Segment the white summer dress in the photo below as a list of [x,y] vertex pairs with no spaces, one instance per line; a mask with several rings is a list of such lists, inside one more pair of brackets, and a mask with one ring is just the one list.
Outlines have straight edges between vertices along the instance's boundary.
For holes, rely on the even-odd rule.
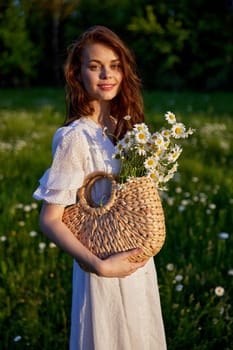
[[[156,273],[153,258],[151,258],[147,264],[130,276],[125,278],[105,278],[83,271],[75,261],[73,268],[73,284],[70,343],[70,350],[166,350],[166,345]],[[68,126],[58,129],[54,136],[52,149],[53,157],[52,165],[44,174],[40,180],[40,184],[32,196],[36,199],[65,206],[75,203],[77,190],[82,184],[84,179],[89,173],[99,170],[115,173],[119,172],[119,161],[112,158],[114,147],[111,141],[97,124],[88,118],[81,118]],[[95,198],[98,200],[98,190]]]

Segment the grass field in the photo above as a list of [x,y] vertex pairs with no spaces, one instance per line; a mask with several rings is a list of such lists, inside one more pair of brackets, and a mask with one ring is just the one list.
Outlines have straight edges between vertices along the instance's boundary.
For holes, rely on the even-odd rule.
[[[233,251],[232,247],[233,237],[233,160],[232,156],[233,144],[233,99],[230,93],[214,93],[208,94],[188,93],[154,92],[145,94],[145,108],[148,122],[156,129],[164,125],[163,114],[170,109],[176,114],[178,120],[196,129],[195,134],[183,143],[184,152],[181,156],[178,174],[169,186],[169,190],[162,195],[166,218],[167,234],[165,246],[155,258],[159,281],[162,306],[167,337],[168,350],[233,350]],[[70,324],[71,279],[72,259],[49,242],[41,233],[38,226],[39,204],[32,199],[32,193],[37,186],[38,180],[51,161],[51,142],[54,131],[63,123],[65,112],[63,90],[48,89],[0,90],[0,210],[1,214],[0,229],[0,350],[24,349],[67,350]]]

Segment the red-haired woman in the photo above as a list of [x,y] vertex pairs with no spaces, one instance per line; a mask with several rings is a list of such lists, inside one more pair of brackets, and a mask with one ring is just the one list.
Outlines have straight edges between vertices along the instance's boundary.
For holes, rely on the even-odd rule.
[[[33,194],[34,198],[43,202],[40,218],[40,225],[43,232],[58,246],[70,254],[74,259],[72,308],[70,350],[165,350],[166,346],[156,274],[153,258],[139,263],[129,261],[129,257],[140,252],[137,248],[130,251],[118,253],[103,260],[95,256],[78,241],[62,221],[65,206],[76,203],[76,192],[81,186],[85,177],[92,172],[100,170],[109,173],[118,174],[120,165],[119,160],[113,159],[114,147],[114,140],[122,137],[129,126],[123,116],[130,115],[132,124],[144,121],[143,105],[140,88],[140,81],[135,70],[135,63],[131,53],[118,36],[109,29],[102,26],[94,26],[82,34],[69,50],[65,70],[67,86],[67,119],[65,125],[56,131],[53,141],[53,163],[40,180],[40,185]],[[97,203],[103,198],[103,185],[95,190],[94,199]],[[85,264],[90,272],[86,272],[81,268]],[[107,134],[116,136],[112,140]]]

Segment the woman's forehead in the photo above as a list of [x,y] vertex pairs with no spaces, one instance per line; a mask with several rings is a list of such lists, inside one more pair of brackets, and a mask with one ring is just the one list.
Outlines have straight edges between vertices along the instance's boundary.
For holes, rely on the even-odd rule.
[[97,60],[103,61],[108,60],[112,61],[121,59],[119,57],[119,56],[116,51],[111,48],[112,47],[105,45],[107,44],[99,43],[93,43],[85,46],[83,50],[82,57],[85,60],[94,60],[99,61]]

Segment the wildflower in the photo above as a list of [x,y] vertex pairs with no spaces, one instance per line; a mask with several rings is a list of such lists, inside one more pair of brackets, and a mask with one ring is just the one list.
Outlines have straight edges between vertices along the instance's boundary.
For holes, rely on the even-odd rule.
[[182,152],[182,148],[180,146],[176,145],[171,149],[171,151],[172,152],[168,153],[167,159],[171,162],[175,162],[179,157]]
[[18,209],[22,209],[23,208],[23,204],[21,203],[19,203],[15,205],[15,208]]
[[138,144],[137,148],[136,149],[137,154],[140,156],[145,156],[146,154],[146,150],[144,146],[144,144]]
[[123,117],[124,120],[129,121],[131,118],[131,116],[129,115],[127,115]]
[[[174,177],[178,167],[178,163],[176,162],[182,152],[182,148],[176,144],[175,145],[172,139],[185,138],[191,131],[187,134],[184,124],[176,122],[175,114],[171,112],[166,112],[165,117],[169,124],[171,124],[171,128],[162,129],[161,131],[151,134],[146,123],[136,123],[131,130],[126,133],[122,140],[118,141],[115,147],[115,151],[113,158],[121,160],[121,170],[119,176],[120,183],[126,181],[130,177],[146,176],[154,181],[156,187],[161,190],[165,190],[164,184]],[[124,120],[130,120],[131,116],[125,116]]]
[[225,232],[222,232],[218,234],[218,237],[223,240],[225,240],[229,238],[229,233]]
[[175,289],[177,292],[181,292],[183,289],[183,285],[181,284],[177,284],[175,288]]
[[233,276],[233,269],[229,269],[231,270],[228,270],[228,274],[229,276]]
[[155,170],[151,170],[150,172],[149,170],[147,177],[154,181],[155,183],[159,182],[159,177],[160,179],[158,172]]
[[149,135],[145,130],[141,130],[139,131],[135,134],[135,138],[138,143],[140,143],[145,144],[149,139]]
[[171,131],[167,129],[165,129],[161,131],[161,133],[162,137],[166,138],[166,139],[170,137],[171,135]]
[[21,227],[25,226],[25,222],[23,221],[18,221],[18,225]]
[[171,271],[170,272],[174,270],[174,264],[170,263],[169,262],[166,266],[167,271]]
[[176,193],[182,193],[182,188],[181,187],[177,187],[175,190]]
[[167,183],[174,175],[174,173],[170,171],[169,170],[168,174],[163,177],[163,182]]
[[1,242],[5,242],[7,240],[6,236],[1,236],[0,239]]
[[42,242],[41,243],[40,241],[39,246],[40,251],[43,251],[46,247],[46,243]]
[[185,206],[181,205],[178,206],[178,211],[181,212],[182,212],[186,209]]
[[122,145],[124,149],[129,149],[131,147],[132,143],[132,137],[130,132],[127,132],[122,141]]
[[19,342],[22,338],[19,334],[18,336],[15,336],[14,341],[15,342]]
[[195,131],[195,129],[189,128],[186,132],[185,137],[189,137],[188,136],[193,134]]
[[38,205],[37,203],[31,203],[31,208],[33,209],[37,209]]
[[30,237],[34,237],[37,236],[37,232],[35,231],[30,231],[29,234]]
[[183,276],[179,274],[175,276],[175,281],[178,282],[182,281],[183,280]]
[[168,197],[167,200],[167,204],[170,206],[174,205],[174,203],[175,199],[172,197]]
[[49,243],[49,248],[56,248],[57,247],[56,244],[55,244],[52,242]]
[[157,147],[162,148],[163,144],[164,144],[164,140],[162,135],[158,132],[157,132],[153,134],[152,133],[151,139]]
[[161,148],[159,148],[159,150],[158,148],[154,154],[154,158],[155,156],[158,161],[162,155],[163,152]]
[[115,147],[115,153],[117,154],[121,154],[121,153],[124,149],[124,144],[122,140],[120,141],[119,141]]
[[27,146],[27,143],[23,140],[17,140],[15,145],[15,149],[16,151],[20,151],[25,147]]
[[24,211],[26,212],[30,212],[31,210],[31,206],[29,205],[25,205],[23,208]]
[[220,297],[224,295],[225,291],[223,287],[219,286],[218,285],[215,289],[215,292],[216,296]]
[[165,118],[169,124],[173,124],[176,123],[176,119],[175,114],[169,111],[165,114]]
[[181,138],[184,138],[186,134],[185,135],[186,128],[185,130],[185,125],[182,123],[177,123],[173,124],[171,131],[171,135],[175,138],[177,139]]
[[178,163],[176,162],[175,162],[172,167],[168,172],[168,174],[172,174],[172,175],[176,172],[178,167]]
[[189,204],[190,204],[190,200],[188,199],[184,199],[181,201],[181,205],[186,206]]
[[141,123],[139,124],[135,124],[133,128],[133,129],[136,133],[139,132],[143,132],[147,133],[148,132],[148,128],[146,124],[145,123]]
[[147,169],[151,169],[155,168],[155,167],[157,163],[156,159],[154,157],[150,157],[146,159],[144,163],[145,168]]

